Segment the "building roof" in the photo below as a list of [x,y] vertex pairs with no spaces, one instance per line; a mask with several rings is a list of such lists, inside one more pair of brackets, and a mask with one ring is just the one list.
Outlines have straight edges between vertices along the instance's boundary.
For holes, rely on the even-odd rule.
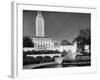
[[50,38],[52,37],[43,36],[45,37],[41,36],[36,36],[32,38]]

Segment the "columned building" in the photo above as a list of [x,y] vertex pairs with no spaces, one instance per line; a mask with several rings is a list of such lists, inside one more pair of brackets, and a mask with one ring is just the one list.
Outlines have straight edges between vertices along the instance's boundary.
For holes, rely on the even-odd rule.
[[42,37],[37,37],[33,38],[33,41],[35,50],[52,50],[54,46],[54,42],[53,42],[52,38]]
[[45,36],[44,27],[44,19],[42,15],[42,12],[41,11],[37,11],[36,22],[36,35],[33,39],[32,37],[32,40],[34,44],[34,49],[37,50],[52,50],[54,46],[54,42],[53,39]]

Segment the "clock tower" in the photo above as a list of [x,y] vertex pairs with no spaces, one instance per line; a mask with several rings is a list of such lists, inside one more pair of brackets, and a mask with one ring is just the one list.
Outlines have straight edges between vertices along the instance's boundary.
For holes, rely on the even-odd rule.
[[40,11],[37,12],[36,21],[36,36],[39,37],[44,37],[44,20],[42,14],[42,12]]

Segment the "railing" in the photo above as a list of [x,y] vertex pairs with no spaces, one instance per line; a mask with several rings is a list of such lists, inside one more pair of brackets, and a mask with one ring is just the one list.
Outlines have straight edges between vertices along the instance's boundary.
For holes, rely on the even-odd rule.
[[55,54],[57,53],[53,54],[39,54],[31,55],[27,55],[27,56],[36,58],[38,56],[43,56],[41,57],[50,56],[52,59],[54,56],[58,56],[61,57],[61,54]]

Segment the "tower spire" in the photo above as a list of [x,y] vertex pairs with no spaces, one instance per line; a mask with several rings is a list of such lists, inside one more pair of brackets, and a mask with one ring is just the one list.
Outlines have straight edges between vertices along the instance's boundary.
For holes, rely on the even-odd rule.
[[42,16],[42,12],[40,11],[38,11],[37,14],[38,16]]

